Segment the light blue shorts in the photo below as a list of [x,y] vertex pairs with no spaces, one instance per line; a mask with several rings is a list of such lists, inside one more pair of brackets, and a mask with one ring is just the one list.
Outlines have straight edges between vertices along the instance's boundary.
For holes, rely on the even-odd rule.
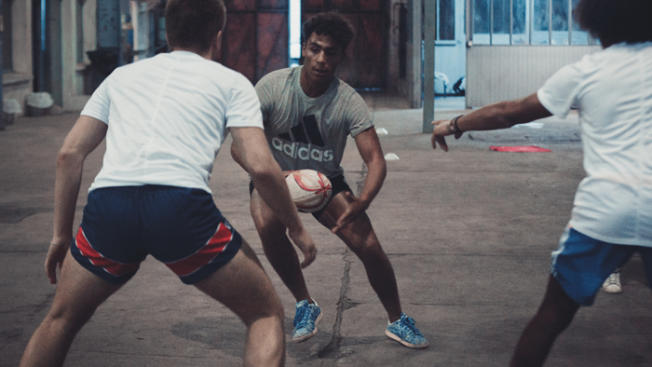
[[607,243],[594,239],[579,232],[572,228],[568,228],[561,237],[558,249],[552,253],[552,266],[551,273],[560,284],[569,297],[579,304],[585,306],[589,306],[593,303],[595,296],[606,278],[617,269],[625,264],[635,252],[640,253],[646,270],[648,286],[652,287],[652,248],[648,247],[615,244]]

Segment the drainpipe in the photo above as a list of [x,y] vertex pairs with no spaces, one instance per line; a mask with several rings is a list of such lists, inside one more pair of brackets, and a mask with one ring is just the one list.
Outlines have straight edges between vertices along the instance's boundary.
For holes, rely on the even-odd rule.
[[435,51],[434,43],[436,14],[435,1],[429,0],[425,0],[423,17],[424,21],[423,31],[424,33],[424,44],[423,51],[424,55],[423,70],[423,94],[424,98],[423,109],[423,116],[422,133],[429,133],[433,131],[432,122],[434,118],[434,79],[435,59],[434,61]]

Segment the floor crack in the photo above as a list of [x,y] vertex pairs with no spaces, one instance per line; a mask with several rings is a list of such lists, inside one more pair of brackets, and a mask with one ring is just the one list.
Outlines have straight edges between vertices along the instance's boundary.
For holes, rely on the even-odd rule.
[[350,250],[346,249],[343,255],[344,265],[344,271],[341,280],[341,285],[339,297],[336,307],[336,316],[333,328],[331,339],[327,345],[320,350],[316,355],[320,358],[337,357],[342,339],[340,333],[343,316],[343,311],[348,308],[349,301],[346,295],[348,292],[350,284],[350,271],[352,260],[352,254]]

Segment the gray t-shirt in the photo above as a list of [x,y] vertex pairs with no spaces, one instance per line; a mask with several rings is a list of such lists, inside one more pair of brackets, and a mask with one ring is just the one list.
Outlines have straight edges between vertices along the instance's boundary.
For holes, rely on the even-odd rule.
[[275,158],[283,170],[312,169],[319,171],[330,177],[342,174],[343,170],[340,165],[348,134],[353,137],[373,126],[367,106],[361,96],[350,86],[337,78],[333,81],[325,93],[316,98],[307,97],[300,85],[300,75],[302,67],[276,70],[263,77],[256,85],[256,91],[260,100],[266,137]]

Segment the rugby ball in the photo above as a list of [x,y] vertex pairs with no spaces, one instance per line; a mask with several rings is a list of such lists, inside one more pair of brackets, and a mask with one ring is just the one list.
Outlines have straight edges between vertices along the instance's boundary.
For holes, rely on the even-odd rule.
[[314,212],[323,209],[332,195],[332,185],[329,179],[323,174],[317,171],[309,169],[303,169],[291,172],[286,178],[286,183],[289,189],[290,195],[298,210],[302,212]]

